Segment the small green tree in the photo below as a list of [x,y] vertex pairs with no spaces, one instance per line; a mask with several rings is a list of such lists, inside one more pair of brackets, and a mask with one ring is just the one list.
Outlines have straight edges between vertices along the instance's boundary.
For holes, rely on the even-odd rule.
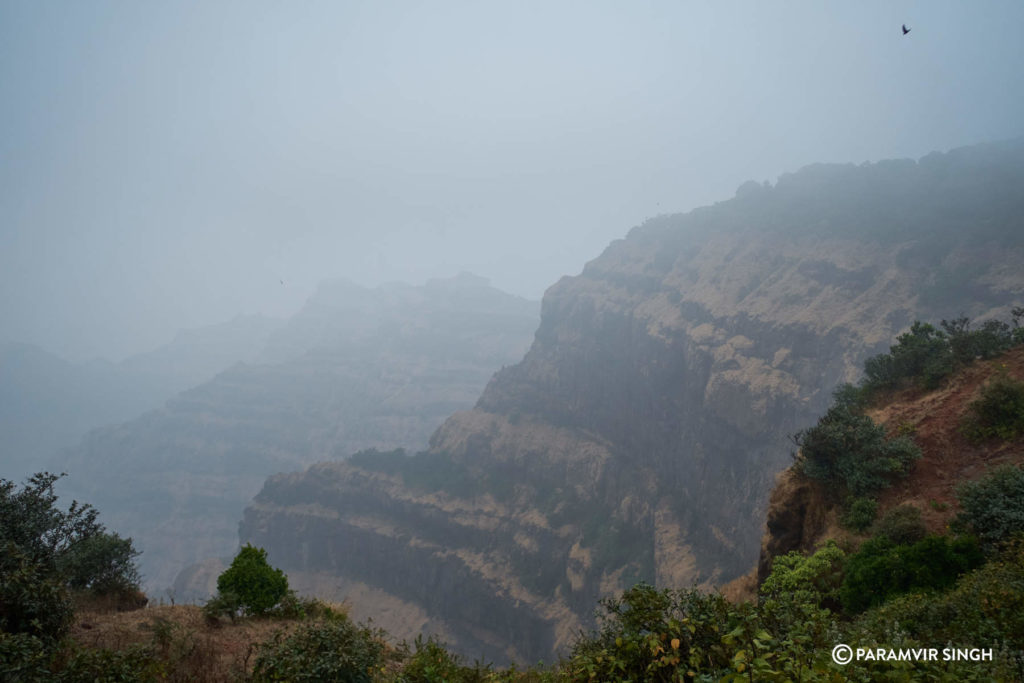
[[266,558],[266,550],[248,545],[241,549],[229,568],[220,575],[217,581],[218,594],[212,602],[212,606],[233,614],[240,610],[247,615],[261,615],[279,604],[289,591],[287,578],[282,570],[271,567]]

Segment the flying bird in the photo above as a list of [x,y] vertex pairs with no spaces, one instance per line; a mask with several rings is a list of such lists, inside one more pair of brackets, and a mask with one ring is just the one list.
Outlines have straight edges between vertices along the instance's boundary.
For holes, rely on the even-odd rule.
[[902,26],[902,31],[903,35],[904,35],[908,34],[911,30],[904,23]]

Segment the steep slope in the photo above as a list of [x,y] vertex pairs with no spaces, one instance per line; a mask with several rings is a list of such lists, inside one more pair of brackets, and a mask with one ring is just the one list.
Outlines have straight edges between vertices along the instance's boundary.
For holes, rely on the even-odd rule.
[[[878,516],[899,505],[912,505],[921,511],[921,520],[930,533],[945,533],[958,510],[957,487],[964,482],[976,480],[995,467],[1004,464],[1024,464],[1024,443],[1020,439],[971,441],[961,432],[961,420],[969,411],[969,404],[978,398],[984,385],[1001,374],[1020,381],[1024,380],[1024,348],[1018,347],[993,360],[978,362],[958,373],[941,387],[931,391],[908,389],[894,396],[886,396],[868,414],[875,422],[884,426],[889,434],[910,434],[923,453],[906,478],[897,481],[879,495]],[[830,539],[856,539],[857,535],[841,528],[839,523],[840,507],[828,495],[821,483],[798,475],[790,468],[781,473],[770,499],[757,576],[763,580],[770,571],[773,558],[793,550],[812,551]]]
[[407,459],[362,458],[271,478],[244,516],[241,539],[267,547],[274,562],[324,590],[330,576],[341,576],[339,587],[359,584],[422,611],[468,655],[534,661],[564,649],[582,625],[589,625],[595,600],[642,578],[663,585],[720,585],[746,572],[757,560],[765,506],[776,474],[790,462],[788,435],[813,422],[840,381],[855,379],[864,358],[885,348],[913,319],[993,315],[1024,299],[1024,144],[1020,141],[863,166],[813,166],[779,179],[775,187],[746,183],[734,199],[684,215],[655,218],[613,244],[577,277],[564,278],[546,292],[537,339],[522,362],[495,375],[473,410],[455,414],[433,435],[429,452]]
[[93,432],[58,464],[68,473],[69,493],[93,502],[103,512],[107,525],[133,537],[142,551],[141,566],[150,590],[164,591],[183,567],[206,558],[230,555],[237,541],[237,519],[268,474],[346,455],[367,447],[420,449],[447,415],[471,405],[495,369],[521,358],[536,328],[537,304],[493,289],[481,279],[465,275],[422,286],[392,285],[371,290],[343,282],[325,284],[287,325],[275,334],[261,354],[279,361],[236,365],[212,379],[173,398],[165,406],[126,423]]

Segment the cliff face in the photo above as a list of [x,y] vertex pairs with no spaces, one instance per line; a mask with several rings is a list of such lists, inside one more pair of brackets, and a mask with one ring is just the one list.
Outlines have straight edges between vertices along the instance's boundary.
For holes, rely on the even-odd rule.
[[1003,313],[1024,295],[1024,144],[963,149],[922,159],[860,166],[817,166],[780,179],[775,187],[746,184],[733,200],[683,215],[655,218],[613,244],[577,277],[564,278],[546,292],[535,342],[521,363],[496,373],[472,411],[453,414],[434,435],[428,452],[412,458],[361,458],[271,478],[245,514],[240,537],[269,549],[272,560],[294,575],[332,574],[363,583],[419,608],[468,655],[534,661],[566,648],[580,627],[589,625],[596,600],[641,578],[664,586],[719,585],[748,571],[757,561],[766,504],[776,474],[790,461],[788,435],[815,421],[838,383],[856,378],[865,357],[883,350],[916,318],[933,319]]
[[[472,405],[495,368],[522,358],[537,325],[537,304],[499,291],[479,278],[466,274],[418,287],[397,284],[368,290],[346,282],[324,284],[300,312],[272,335],[255,363],[236,365],[132,421],[91,432],[78,447],[64,454],[57,466],[68,472],[67,485],[75,496],[95,503],[107,525],[134,539],[149,590],[164,591],[183,568],[198,561],[230,555],[237,545],[237,519],[267,476],[368,448],[423,448],[438,425],[452,412]],[[178,592],[178,599],[207,597],[186,588]]]

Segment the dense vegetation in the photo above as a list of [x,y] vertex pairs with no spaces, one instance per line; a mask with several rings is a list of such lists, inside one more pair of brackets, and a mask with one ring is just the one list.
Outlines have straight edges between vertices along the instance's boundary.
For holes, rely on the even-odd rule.
[[[866,408],[888,392],[911,387],[934,390],[955,371],[981,359],[990,359],[1017,345],[1024,344],[1024,307],[1013,308],[1011,323],[991,319],[975,330],[967,317],[940,322],[941,330],[927,323],[915,320],[909,331],[899,336],[888,352],[869,358],[865,363],[864,376],[859,385],[845,384],[835,390],[831,407],[814,426],[800,431],[792,438],[798,447],[796,467],[801,474],[824,482],[831,495],[844,501],[845,511],[842,520],[845,527],[862,532],[874,521],[877,493],[908,473],[921,452],[908,433],[889,434],[865,414]],[[970,439],[981,440],[989,438],[1012,439],[1024,433],[1024,383],[1010,378],[1004,372],[983,388],[979,399],[971,403],[969,413],[963,417],[962,430]]]
[[867,395],[914,385],[932,389],[956,370],[977,360],[993,358],[1015,345],[1024,344],[1024,328],[1020,325],[1024,316],[1024,307],[1013,308],[1011,323],[995,320],[986,321],[977,329],[972,329],[972,322],[966,317],[941,321],[939,330],[931,324],[915,321],[908,332],[899,336],[889,352],[869,358],[865,363],[865,375],[861,385],[862,392]]
[[101,598],[113,605],[138,604],[142,596],[138,592],[139,576],[135,563],[138,554],[130,541],[108,531],[98,520],[98,511],[88,504],[72,503],[66,511],[59,508],[53,486],[60,476],[45,472],[33,475],[20,489],[12,480],[0,479],[0,673],[4,679],[19,671],[45,671],[46,664],[59,655],[61,641],[67,633],[73,616],[75,598]]

